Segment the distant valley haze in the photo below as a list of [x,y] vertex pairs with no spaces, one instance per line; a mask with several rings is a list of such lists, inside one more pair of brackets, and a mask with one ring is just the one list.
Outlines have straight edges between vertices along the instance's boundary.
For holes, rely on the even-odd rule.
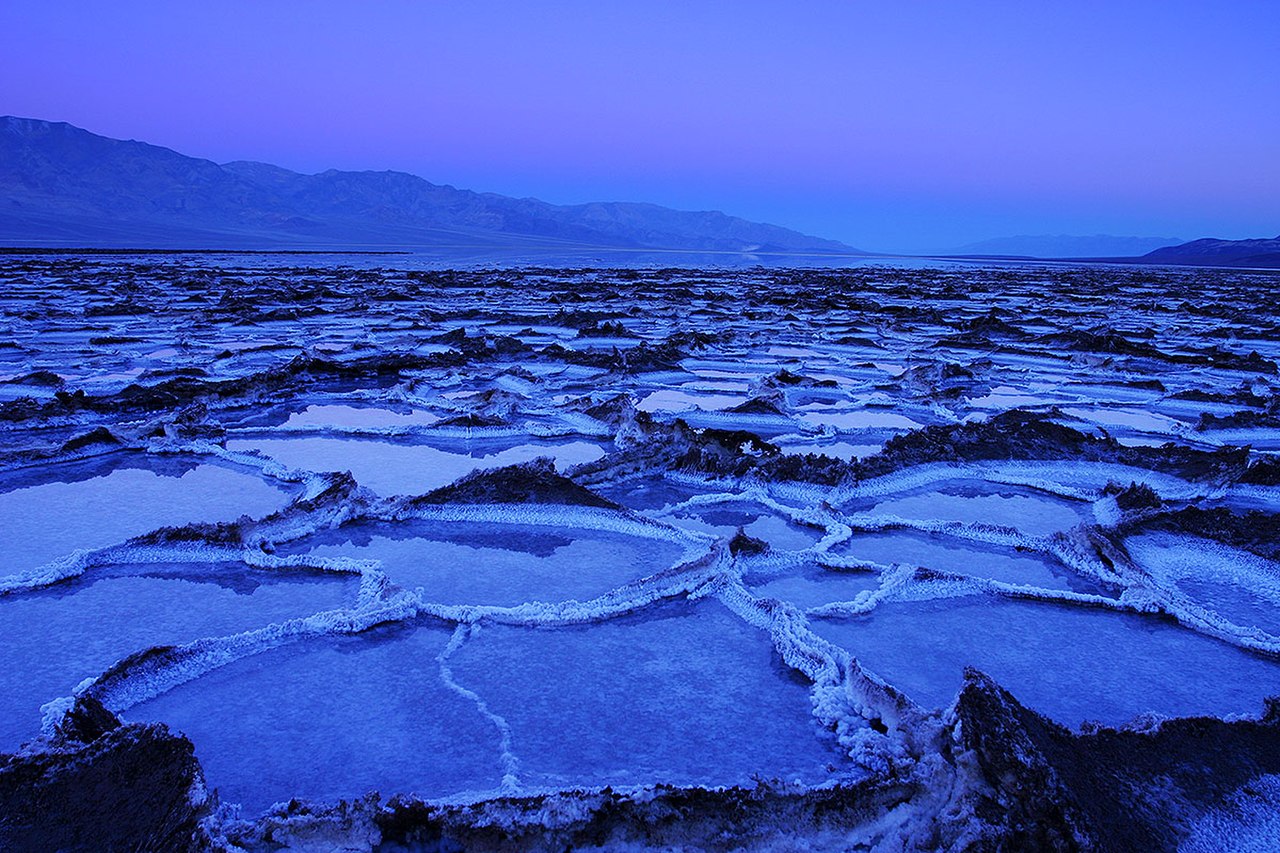
[[429,183],[568,209],[600,202],[627,202],[680,211],[713,211],[872,252],[937,253],[1020,235],[1194,240],[1263,238],[1280,231],[1280,111],[1264,107],[1280,102],[1280,17],[1267,2],[1070,4],[1031,7],[1010,2],[895,4],[807,3],[795,8],[760,2],[667,5],[575,2],[469,4],[281,2],[209,6],[145,2],[52,4],[10,0],[0,6],[0,113],[63,122],[112,139],[135,139],[215,164],[268,163],[300,175],[387,171],[418,176]]
[[[417,176],[391,171],[325,171],[309,176],[266,163],[243,161],[218,164],[142,142],[110,139],[67,124],[20,117],[0,117],[0,247],[291,250],[524,251],[549,258],[593,249],[847,258],[869,254],[846,244],[769,224],[752,222],[717,211],[680,211],[644,203],[604,202],[562,206],[434,184]],[[1280,240],[1197,241],[1189,252],[1178,239],[1094,236],[1014,237],[980,242],[939,254],[990,257],[1097,258],[1149,257],[1167,263],[1274,266]]]

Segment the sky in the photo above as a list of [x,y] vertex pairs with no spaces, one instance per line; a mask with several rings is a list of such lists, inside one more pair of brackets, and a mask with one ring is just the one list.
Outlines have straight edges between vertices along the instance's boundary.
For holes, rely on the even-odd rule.
[[1272,0],[877,2],[658,2],[489,2],[270,0],[255,2],[73,2],[6,0],[0,6],[0,114],[65,121],[107,136],[142,140],[217,161],[255,159],[310,173],[327,169],[396,169],[455,186],[567,204],[599,200],[646,201],[683,209],[717,209],[878,251],[929,252],[1014,233],[1239,238],[1280,235],[1280,7]]

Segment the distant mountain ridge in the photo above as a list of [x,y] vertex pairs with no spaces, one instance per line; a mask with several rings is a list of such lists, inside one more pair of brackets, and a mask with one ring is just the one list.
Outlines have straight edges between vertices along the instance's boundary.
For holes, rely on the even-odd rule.
[[1273,238],[1230,240],[1203,238],[1176,246],[1158,249],[1142,256],[1141,260],[1148,263],[1165,264],[1280,268],[1280,236]]
[[1181,238],[1139,237],[1104,235],[1088,236],[1060,235],[1022,235],[984,240],[948,250],[942,254],[953,255],[1013,256],[1053,259],[1072,258],[1136,257],[1163,247],[1177,245],[1184,242]]
[[142,142],[110,139],[65,123],[3,116],[0,120],[0,245],[156,248],[446,247],[658,249],[725,252],[863,253],[842,243],[711,211],[687,212],[650,204],[617,202],[559,205],[438,185],[404,172],[330,170],[309,176],[268,164],[242,161],[222,165]]

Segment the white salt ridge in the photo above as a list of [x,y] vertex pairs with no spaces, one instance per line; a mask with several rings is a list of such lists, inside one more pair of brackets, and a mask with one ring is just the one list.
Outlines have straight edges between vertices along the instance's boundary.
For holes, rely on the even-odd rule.
[[[884,772],[892,763],[907,758],[907,747],[900,738],[923,726],[916,708],[895,690],[873,675],[864,671],[848,653],[812,633],[803,614],[787,603],[757,598],[739,580],[717,585],[716,595],[730,610],[749,623],[769,632],[775,647],[787,664],[802,673],[813,682],[811,694],[814,715],[825,728],[833,729],[841,746],[854,761],[870,772]],[[896,733],[892,739],[875,732],[867,722],[873,719],[882,721]]]
[[304,484],[308,494],[314,495],[328,485],[328,481],[321,472],[316,472],[306,469],[289,467],[272,458],[253,451],[241,452],[210,441],[198,440],[184,443],[168,441],[156,441],[149,447],[149,451],[158,455],[175,455],[188,454],[213,456],[231,463],[256,470],[263,476],[286,482]]
[[91,693],[110,710],[119,713],[214,670],[244,658],[305,639],[336,635],[357,634],[379,624],[409,620],[418,612],[410,596],[402,595],[376,606],[328,611],[224,637],[200,639],[171,649],[163,662],[145,661],[125,671],[108,673],[77,688],[77,693]]
[[466,624],[459,624],[453,633],[448,644],[438,657],[441,678],[445,685],[463,698],[475,704],[478,711],[498,730],[500,737],[499,748],[503,773],[501,787],[503,793],[508,795],[520,792],[520,761],[513,751],[511,727],[505,718],[491,711],[483,697],[458,683],[448,662],[450,657],[460,649],[471,635],[472,627]]
[[904,470],[833,490],[831,502],[841,504],[855,500],[890,495],[955,480],[967,479],[1031,488],[1070,499],[1095,500],[1109,483],[1127,484],[1134,482],[1151,487],[1163,499],[1169,501],[1190,500],[1215,494],[1210,486],[1194,484],[1171,475],[1111,463],[1018,461],[1014,462],[949,463],[924,463]]

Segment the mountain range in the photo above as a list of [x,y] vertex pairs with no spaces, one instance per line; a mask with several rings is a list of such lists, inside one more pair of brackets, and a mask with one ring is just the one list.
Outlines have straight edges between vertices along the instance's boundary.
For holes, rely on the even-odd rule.
[[1081,258],[1136,257],[1160,248],[1182,244],[1185,240],[1178,238],[1116,236],[1100,234],[1089,236],[1061,235],[1022,235],[984,240],[948,250],[939,254],[954,255],[1006,256],[1041,258]]
[[[711,211],[687,212],[645,203],[610,202],[564,205],[455,188],[402,172],[330,170],[308,175],[265,163],[241,161],[220,164],[142,142],[111,139],[65,123],[0,116],[0,247],[285,250],[513,250],[574,252],[585,249],[672,251],[691,253],[867,255],[843,243]],[[971,244],[945,254],[1073,259],[1088,258],[1142,263],[1280,268],[1280,238],[1237,240],[1095,236],[1010,236]]]
[[590,248],[647,249],[708,252],[861,254],[845,244],[712,211],[685,212],[650,204],[619,202],[559,205],[443,186],[403,172],[331,170],[311,175],[257,162],[215,163],[142,142],[111,139],[65,123],[3,116],[0,120],[0,245],[32,247],[231,248],[251,249],[312,248],[376,249],[445,247],[555,249]]
[[1159,264],[1202,265],[1280,269],[1280,235],[1274,238],[1231,240],[1208,238],[1199,239],[1180,245],[1158,249],[1143,256],[1142,262]]
[[1231,240],[1204,238],[1186,242],[1172,238],[1117,237],[1106,235],[1089,236],[1024,236],[997,238],[967,245],[937,255],[944,257],[985,258],[1021,258],[1043,260],[1109,262],[1135,264],[1205,266],[1280,269],[1280,237],[1274,238]]

